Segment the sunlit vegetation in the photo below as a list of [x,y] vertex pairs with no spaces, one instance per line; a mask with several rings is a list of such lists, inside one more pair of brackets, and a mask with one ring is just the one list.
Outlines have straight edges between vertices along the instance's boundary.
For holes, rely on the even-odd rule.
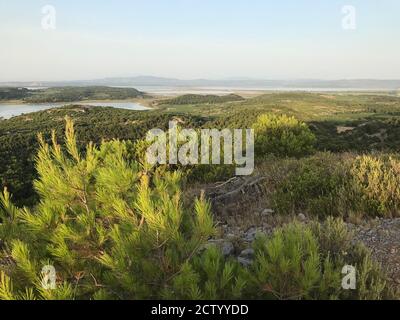
[[[154,110],[142,112],[118,109],[73,105],[20,116],[0,122],[0,183],[3,190],[0,201],[0,299],[338,299],[379,299],[398,298],[386,275],[366,247],[356,242],[346,223],[350,221],[400,217],[400,97],[383,93],[366,94],[272,93],[253,98],[230,100],[187,96],[171,99]],[[189,188],[205,188],[226,183],[234,176],[234,166],[171,166],[147,167],[143,159],[146,143],[143,139],[148,130],[155,128],[166,130],[170,120],[176,120],[182,128],[254,128],[256,136],[256,165],[255,178],[263,178],[262,199],[273,214],[274,221],[288,221],[268,235],[258,234],[252,246],[255,255],[250,264],[243,265],[234,257],[224,255],[219,247],[207,242],[219,232],[219,218],[207,196],[192,196]],[[57,290],[44,290],[40,283],[43,261],[57,267]],[[342,268],[344,264],[357,266],[357,290],[341,290]],[[30,92],[10,90],[6,99],[21,99]],[[79,95],[79,99],[91,99],[99,94],[89,90]],[[247,219],[250,208],[241,208],[233,213]],[[299,214],[308,218],[308,223],[297,222]],[[60,92],[54,92],[52,99],[58,99]],[[108,92],[114,97],[124,97]]]
[[[99,144],[103,139],[108,140],[116,138],[134,141],[144,136],[148,130],[156,127],[167,128],[170,116],[154,112],[140,112],[118,109],[95,107],[68,106],[64,108],[59,108],[22,116],[0,122],[0,152],[2,156],[0,160],[0,182],[2,186],[7,186],[13,193],[16,200],[23,203],[30,202],[33,195],[32,181],[36,174],[34,167],[34,159],[38,145],[36,137],[37,132],[42,132],[48,137],[51,130],[54,129],[62,135],[64,124],[64,116],[69,115],[76,120],[76,126],[80,131],[78,143],[82,149],[88,140]],[[201,120],[196,117],[182,116],[181,120],[185,121],[189,126],[195,126],[200,124]]]
[[[107,108],[86,108],[78,106],[72,106],[25,115],[8,120],[0,121],[0,151],[2,155],[0,169],[0,184],[9,188],[14,195],[14,199],[19,203],[30,203],[34,196],[32,181],[36,174],[33,161],[37,147],[36,136],[37,132],[49,133],[53,127],[61,135],[65,115],[69,115],[73,118],[80,133],[78,142],[81,148],[89,141],[96,143],[114,138],[134,141],[144,136],[147,130],[159,127],[163,129],[167,128],[169,120],[176,119],[188,128],[252,128],[261,115],[268,114],[294,116],[297,120],[306,124],[316,138],[314,145],[315,150],[339,152],[347,151],[364,152],[375,150],[395,152],[399,150],[400,124],[400,97],[387,95],[337,94],[281,93],[277,94],[269,94],[243,101],[207,104],[200,104],[193,108],[189,105],[177,105],[170,110],[160,110],[140,112]],[[197,175],[200,181],[219,180],[229,176],[230,168],[209,168],[213,173],[206,168],[195,168],[196,173],[191,176],[191,180]],[[284,156],[291,155],[280,152]],[[263,156],[262,152],[256,156]]]
[[266,155],[289,156],[297,157],[306,155],[312,153],[314,149],[315,136],[306,124],[300,121],[295,118],[284,115],[266,114],[259,116],[253,127],[255,131],[255,153],[260,156]]
[[[82,151],[78,147],[73,122],[67,118],[64,147],[58,144],[55,130],[49,145],[40,134],[36,164],[38,178],[34,184],[41,201],[37,206],[21,209],[14,205],[7,189],[0,195],[0,238],[3,244],[0,258],[11,262],[2,265],[0,272],[0,300],[28,299],[247,299],[381,299],[393,297],[384,275],[363,245],[353,244],[343,221],[330,218],[324,223],[316,222],[308,226],[293,223],[275,231],[271,237],[259,235],[254,243],[255,260],[247,268],[230,257],[225,257],[217,247],[206,242],[216,231],[209,203],[202,197],[194,200],[189,208],[181,202],[181,175],[179,171],[149,171],[129,152],[130,148],[127,143],[115,140],[103,143],[97,148],[90,142]],[[358,285],[356,291],[341,290],[341,272],[344,262],[358,266]],[[57,278],[53,290],[47,290],[41,272],[43,260],[57,269]]]

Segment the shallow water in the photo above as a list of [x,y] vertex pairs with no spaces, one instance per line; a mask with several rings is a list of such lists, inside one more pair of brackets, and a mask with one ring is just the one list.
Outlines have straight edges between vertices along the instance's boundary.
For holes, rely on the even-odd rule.
[[131,110],[135,110],[139,111],[143,110],[147,110],[150,108],[145,107],[138,103],[130,102],[77,102],[75,103],[59,103],[37,104],[4,104],[0,103],[0,118],[7,119],[20,115],[34,112],[41,111],[53,108],[60,107],[71,104],[77,104],[104,107],[110,107]]

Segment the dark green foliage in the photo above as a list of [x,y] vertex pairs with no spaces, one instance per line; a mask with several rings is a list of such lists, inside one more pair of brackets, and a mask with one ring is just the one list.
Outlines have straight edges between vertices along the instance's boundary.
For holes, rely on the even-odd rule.
[[211,183],[216,182],[223,181],[227,180],[235,175],[235,169],[236,169],[235,165],[226,165],[220,164],[222,165],[199,165],[191,167],[186,170],[186,175],[189,183]]
[[23,88],[0,88],[0,100],[22,100],[31,103],[45,103],[68,102],[76,102],[86,100],[109,100],[107,99],[119,100],[142,97],[145,94],[133,88],[122,88],[98,86],[89,86],[85,87],[57,87],[34,90]]
[[304,212],[314,216],[325,217],[331,215],[341,215],[341,203],[342,191],[345,185],[349,180],[349,165],[345,163],[346,159],[337,157],[328,153],[321,153],[313,157],[300,160],[299,161],[293,160],[290,165],[290,170],[286,176],[281,178],[277,183],[273,196],[273,203],[277,211],[283,214]]
[[118,88],[108,87],[95,86],[91,87],[67,87],[51,88],[31,91],[31,93],[24,101],[32,103],[67,102],[71,102],[87,100],[98,100],[117,99],[121,100],[131,98],[135,98],[143,96],[143,93],[133,88]]
[[[175,118],[169,114],[150,111],[145,112],[99,107],[85,107],[73,105],[17,117],[0,122],[0,166],[0,186],[9,188],[18,204],[30,204],[34,202],[36,197],[32,187],[32,182],[36,174],[33,161],[38,145],[36,137],[38,132],[42,132],[48,137],[53,127],[59,136],[62,134],[64,125],[63,118],[68,115],[75,119],[75,127],[79,129],[78,146],[82,151],[89,140],[97,144],[104,140],[118,139],[135,141],[144,137],[148,130],[155,128],[167,129],[169,121]],[[180,120],[184,122],[186,127],[197,127],[203,124],[205,120],[200,117],[180,115]]]
[[[317,138],[316,148],[322,151],[328,150],[335,152],[355,151],[362,152],[366,152],[374,150],[385,151],[396,151],[400,150],[399,144],[400,130],[399,118],[393,117],[380,119],[375,117],[354,121],[341,122],[335,121],[312,122],[310,126]],[[348,131],[339,133],[337,128],[348,128]]]
[[0,100],[16,100],[23,99],[29,96],[30,92],[28,89],[24,88],[0,88]]
[[235,94],[224,95],[226,96],[208,95],[186,94],[188,95],[183,95],[175,98],[157,101],[159,105],[179,105],[202,104],[210,104],[230,102],[238,101],[242,101],[245,99],[240,96]]

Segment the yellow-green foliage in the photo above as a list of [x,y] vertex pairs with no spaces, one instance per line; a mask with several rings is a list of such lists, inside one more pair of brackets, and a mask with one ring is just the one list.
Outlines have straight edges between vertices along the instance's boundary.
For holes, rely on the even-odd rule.
[[316,139],[314,135],[305,123],[302,122],[293,117],[285,115],[264,114],[264,115],[259,116],[253,127],[254,128],[256,137],[255,142],[255,151],[258,158],[270,154],[281,156],[292,156],[297,157],[311,153]]
[[186,264],[183,270],[174,280],[174,292],[166,291],[164,297],[171,299],[204,299],[208,300],[223,299],[237,299],[244,298],[244,290],[247,284],[246,278],[244,274],[244,268],[238,262],[233,259],[226,260],[219,249],[215,246],[211,246],[201,254],[195,257],[190,264]]
[[364,211],[368,214],[386,216],[394,216],[399,214],[400,204],[400,162],[398,158],[393,156],[376,156],[366,155],[358,157],[355,161],[351,171],[353,178],[355,190],[359,193],[360,210]]
[[[202,198],[195,200],[192,208],[185,208],[181,200],[180,173],[166,170],[150,170],[134,160],[138,155],[130,155],[131,144],[118,141],[105,142],[98,148],[90,143],[84,151],[77,150],[73,123],[67,118],[65,146],[68,152],[63,151],[53,133],[51,146],[41,136],[36,168],[40,177],[34,184],[41,200],[37,207],[20,209],[14,206],[6,189],[0,199],[0,241],[2,248],[0,255],[0,299],[198,299],[265,298],[269,299],[368,298],[384,298],[388,289],[379,270],[370,259],[368,253],[353,246],[339,221],[313,227],[294,224],[277,231],[272,238],[259,238],[255,245],[256,259],[249,269],[242,266],[233,258],[225,258],[217,248],[206,244],[215,231],[209,204]],[[358,290],[350,293],[340,288],[341,267],[345,264],[353,264],[359,269]],[[46,289],[43,285],[42,267],[55,266],[57,276],[55,289]],[[139,158],[145,146],[137,144]]]
[[[258,289],[262,297],[268,298],[287,299],[294,299],[311,298],[310,294],[314,286],[318,286],[322,282],[323,273],[320,269],[320,259],[318,251],[318,243],[309,229],[303,230],[304,226],[298,225],[291,225],[283,229],[277,230],[270,241],[265,238],[258,238],[255,245],[256,255],[256,261],[253,267],[255,283],[262,286]],[[287,282],[285,279],[291,279]]]
[[[68,153],[64,153],[53,134],[53,144],[48,146],[40,136],[40,148],[37,158],[37,168],[40,178],[34,183],[41,200],[37,207],[30,209],[18,209],[11,204],[9,194],[5,191],[1,200],[0,218],[3,222],[0,226],[0,237],[5,243],[5,252],[14,261],[2,273],[2,284],[0,292],[2,298],[19,298],[28,290],[35,298],[54,299],[117,298],[124,299],[134,299],[158,297],[172,283],[174,279],[214,232],[214,226],[208,203],[203,198],[195,201],[193,211],[186,210],[182,206],[179,182],[181,177],[178,172],[164,172],[161,177],[157,172],[152,177],[135,162],[128,162],[127,143],[116,141],[104,143],[97,149],[90,143],[83,154],[78,151],[72,122],[67,119],[66,134],[66,146]],[[54,265],[58,277],[56,290],[44,290],[41,286],[41,268],[45,265]]]
[[290,170],[286,170],[286,174],[278,179],[274,188],[272,198],[275,208],[279,213],[286,214],[303,212],[315,216],[323,217],[330,216],[349,216],[353,214],[360,216],[375,216],[388,217],[399,216],[400,202],[400,162],[396,156],[379,154],[358,156],[351,154],[337,155],[329,153],[319,153],[311,157],[298,160],[290,160],[290,163],[282,162],[283,166],[290,166]]
[[[273,299],[379,299],[391,297],[392,293],[387,287],[385,278],[380,271],[379,266],[373,262],[367,250],[351,243],[351,237],[342,221],[330,218],[323,224],[315,223],[310,226],[294,223],[277,230],[271,239],[259,236],[255,244],[256,260],[248,272],[249,285],[247,289],[254,298]],[[341,270],[346,265],[355,266],[356,272],[357,286],[356,290],[343,290],[341,286],[342,278]]]

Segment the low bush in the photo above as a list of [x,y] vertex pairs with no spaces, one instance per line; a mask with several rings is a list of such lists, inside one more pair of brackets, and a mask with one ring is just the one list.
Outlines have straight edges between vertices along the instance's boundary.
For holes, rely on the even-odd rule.
[[[256,260],[248,272],[249,294],[259,299],[378,299],[391,298],[393,293],[387,285],[385,277],[380,270],[380,266],[373,262],[368,251],[360,245],[354,245],[343,221],[329,218],[324,224],[316,223],[310,226],[296,223],[288,225],[276,231],[271,239],[264,237],[258,237],[255,244]],[[344,290],[342,286],[343,275],[342,270],[346,265],[355,267],[356,290]]]
[[322,217],[343,215],[346,213],[341,210],[346,210],[347,199],[345,195],[344,189],[348,189],[349,173],[350,163],[348,159],[328,153],[320,153],[312,157],[291,161],[291,170],[278,182],[272,196],[274,207],[278,213],[286,214],[303,212],[315,216]]
[[377,156],[369,155],[357,157],[352,167],[351,171],[355,191],[360,195],[358,200],[358,210],[364,212],[369,215],[376,215],[386,217],[398,216],[400,207],[400,161],[397,156],[389,155],[379,155]]
[[336,155],[328,153],[318,153],[317,155],[307,158],[282,163],[282,165],[290,166],[291,170],[286,170],[286,174],[277,182],[272,193],[273,204],[277,212],[284,214],[304,212],[310,215],[319,217],[336,216],[348,217],[352,215],[376,217],[390,217],[399,216],[400,202],[400,161],[396,156],[381,154],[356,156],[351,154]]
[[220,165],[200,165],[194,166],[186,170],[186,176],[189,183],[212,183],[227,180],[235,175],[235,171],[236,167],[233,165],[226,165],[222,164]]
[[316,139],[314,135],[305,123],[302,122],[293,117],[283,115],[265,114],[260,116],[259,116],[253,127],[255,131],[255,152],[257,157],[262,157],[273,154],[274,155],[288,157],[299,157],[309,154],[313,152]]

